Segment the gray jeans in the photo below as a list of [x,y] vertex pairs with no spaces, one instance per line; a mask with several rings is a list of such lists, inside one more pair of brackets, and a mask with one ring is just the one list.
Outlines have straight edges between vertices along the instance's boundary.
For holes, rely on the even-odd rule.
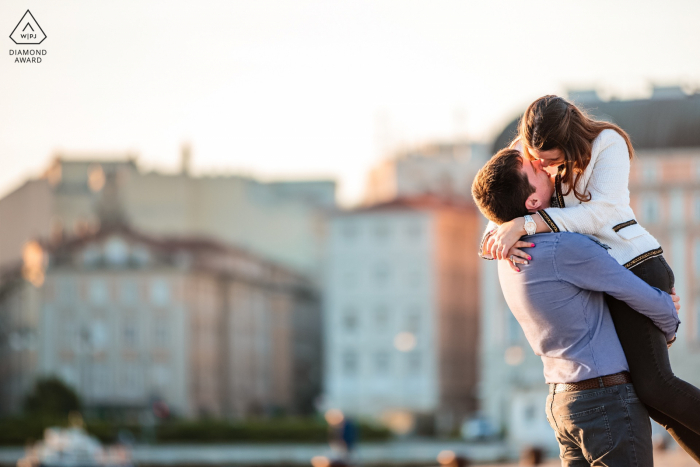
[[653,459],[650,421],[646,408],[638,399],[632,384],[623,384],[605,388],[559,393],[547,397],[546,412],[547,418],[554,431],[560,447],[560,457],[564,467],[602,466],[609,467],[653,467]]

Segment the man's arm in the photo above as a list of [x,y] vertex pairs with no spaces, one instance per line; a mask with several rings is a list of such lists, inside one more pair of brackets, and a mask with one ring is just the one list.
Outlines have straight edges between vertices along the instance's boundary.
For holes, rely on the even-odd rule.
[[557,247],[555,261],[559,278],[583,289],[604,292],[626,303],[635,310],[651,319],[654,323],[665,335],[667,341],[673,340],[680,323],[675,307],[670,295],[649,285],[630,271],[619,264],[600,246],[587,237],[577,234],[563,234]]

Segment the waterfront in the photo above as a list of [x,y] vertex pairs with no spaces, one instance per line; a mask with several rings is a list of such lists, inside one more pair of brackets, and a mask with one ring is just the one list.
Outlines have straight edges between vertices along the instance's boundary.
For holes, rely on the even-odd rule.
[[[327,445],[319,444],[295,445],[274,444],[270,445],[216,445],[206,446],[184,445],[136,446],[133,452],[136,463],[141,467],[170,466],[189,467],[205,465],[212,467],[234,466],[239,467],[286,467],[311,466],[310,460],[315,456],[332,454]],[[356,466],[426,467],[437,465],[437,455],[443,451],[452,451],[472,459],[475,466],[506,467],[515,467],[519,465],[516,461],[502,462],[505,457],[513,457],[516,453],[508,451],[502,443],[468,444],[456,442],[421,441],[398,441],[394,442],[361,445],[355,454]],[[673,444],[667,451],[655,451],[655,465],[663,467],[690,467],[695,465],[691,458]],[[18,459],[24,455],[24,449],[20,447],[0,448],[0,466],[15,466]],[[559,460],[555,457],[547,459],[541,466],[546,467],[554,467],[560,465]]]

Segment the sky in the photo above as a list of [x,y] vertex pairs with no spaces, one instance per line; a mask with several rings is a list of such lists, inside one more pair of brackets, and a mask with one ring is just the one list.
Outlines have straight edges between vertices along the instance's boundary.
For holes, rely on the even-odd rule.
[[[2,0],[0,4],[0,32],[5,31],[0,67],[0,197],[43,171],[54,156],[108,158],[134,152],[143,170],[177,171],[181,144],[192,144],[194,174],[244,173],[263,179],[336,178],[341,202],[351,205],[361,199],[368,170],[397,147],[456,138],[489,142],[533,100],[545,94],[564,94],[570,89],[597,89],[603,98],[636,98],[649,96],[652,85],[682,85],[688,90],[700,89],[700,64],[695,51],[700,41],[700,2],[673,0],[663,2],[594,0],[585,2],[495,0],[491,1],[409,0],[385,1],[227,0],[172,1]],[[40,46],[18,46],[8,37],[28,7],[48,37]],[[8,51],[25,48],[46,49],[42,63],[17,64]]]

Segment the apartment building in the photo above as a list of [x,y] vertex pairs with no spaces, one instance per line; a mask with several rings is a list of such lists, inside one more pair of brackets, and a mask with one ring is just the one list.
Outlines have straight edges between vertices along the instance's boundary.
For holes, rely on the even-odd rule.
[[152,237],[112,220],[96,231],[50,243],[30,242],[25,246],[22,264],[5,272],[0,290],[0,341],[9,345],[0,345],[0,411],[15,414],[37,376],[55,375],[77,390],[87,407],[139,411],[158,401],[165,402],[173,413],[188,417],[207,416],[233,418],[282,412],[295,413],[313,411],[313,401],[320,391],[321,349],[319,297],[308,278],[249,252],[209,239]]
[[479,215],[473,205],[428,195],[423,195],[335,213],[329,217],[325,267],[324,299],[325,379],[324,391],[327,406],[352,414],[379,418],[391,424],[395,420],[401,421],[408,430],[421,420],[428,420],[441,432],[449,432],[476,409],[479,326],[479,263],[475,253],[480,233]]

